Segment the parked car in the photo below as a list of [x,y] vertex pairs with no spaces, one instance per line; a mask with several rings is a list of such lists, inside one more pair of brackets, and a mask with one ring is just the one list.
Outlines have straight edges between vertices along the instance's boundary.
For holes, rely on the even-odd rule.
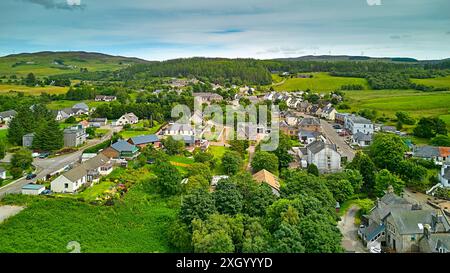
[[337,124],[336,124],[332,126],[334,127],[332,128],[337,129],[342,129],[341,125]]
[[33,154],[32,152],[32,157],[35,158],[39,156],[40,154],[35,152]]
[[43,154],[42,152],[39,156],[39,158],[43,159],[48,157],[50,154],[51,153],[45,152]]
[[48,189],[47,189],[43,191],[42,190],[41,195],[47,195],[52,193],[52,191]]
[[37,175],[33,173],[29,173],[26,177],[27,180],[31,180],[34,179]]

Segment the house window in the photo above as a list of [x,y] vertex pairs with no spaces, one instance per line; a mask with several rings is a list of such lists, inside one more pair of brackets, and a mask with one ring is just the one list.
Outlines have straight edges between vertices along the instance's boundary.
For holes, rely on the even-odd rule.
[[416,240],[416,236],[414,235],[412,236],[411,237],[411,241],[415,241]]
[[65,183],[64,186],[65,189],[68,189],[68,183]]

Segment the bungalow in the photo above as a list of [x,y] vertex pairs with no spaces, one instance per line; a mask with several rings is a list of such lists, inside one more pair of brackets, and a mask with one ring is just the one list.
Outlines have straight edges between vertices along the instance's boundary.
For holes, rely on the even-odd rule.
[[127,113],[123,115],[120,118],[114,122],[113,126],[122,126],[128,124],[136,124],[139,122],[139,118],[133,113]]
[[325,173],[336,172],[341,170],[341,156],[337,149],[335,145],[328,144],[322,141],[316,141],[306,146],[307,152],[307,161],[309,165],[312,164],[316,165],[321,173]]
[[25,195],[38,195],[42,193],[45,189],[45,185],[31,184],[32,183],[25,185],[21,188],[21,193]]
[[2,167],[0,167],[0,179],[6,179],[6,170]]
[[126,141],[122,140],[118,141],[102,151],[102,154],[106,155],[108,157],[115,159],[123,159],[127,160],[132,159],[138,156],[139,152],[139,150],[136,146],[131,144]]
[[56,111],[56,120],[59,121],[66,119],[69,117],[73,116],[77,116],[85,114],[89,114],[89,107],[84,103],[77,103],[79,104],[75,104],[73,107],[69,108],[64,108]]
[[365,134],[361,132],[358,132],[352,136],[352,143],[361,147],[366,147],[370,146],[373,140],[373,134]]
[[273,194],[277,195],[278,197],[280,194],[280,184],[276,176],[274,175],[270,172],[264,169],[253,175],[253,179],[259,183],[265,183],[271,187]]
[[8,125],[11,120],[17,115],[17,112],[14,110],[7,110],[9,111],[0,112],[0,123]]
[[321,132],[322,130],[321,123],[319,119],[317,118],[303,118],[299,123],[299,129],[302,130],[310,131]]
[[72,193],[76,192],[79,188],[91,182],[91,185],[99,180],[100,176],[105,175],[111,173],[113,169],[113,165],[109,157],[108,157],[103,154],[98,154],[98,155],[88,160],[74,168],[61,175],[51,182],[51,189],[53,192],[64,193]]
[[179,123],[173,123],[166,129],[164,134],[168,136],[183,135],[195,135],[195,131],[192,127],[191,125]]
[[118,98],[115,96],[110,96],[102,95],[98,95],[95,97],[95,101],[102,101],[109,102],[114,101]]
[[94,127],[99,128],[99,127],[107,125],[107,120],[108,122],[107,118],[93,118],[88,120],[89,124],[90,127]]
[[150,144],[151,144],[155,147],[159,147],[161,146],[161,142],[157,135],[152,134],[150,135],[143,135],[132,137],[127,140],[127,142],[140,148],[143,148]]

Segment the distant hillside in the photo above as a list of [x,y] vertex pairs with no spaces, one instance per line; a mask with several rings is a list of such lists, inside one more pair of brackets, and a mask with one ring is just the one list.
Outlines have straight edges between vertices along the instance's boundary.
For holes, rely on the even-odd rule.
[[326,61],[330,62],[343,61],[373,61],[396,62],[409,62],[407,63],[415,62],[419,62],[417,59],[411,58],[394,57],[392,58],[385,57],[381,58],[364,56],[359,56],[337,55],[321,55],[317,56],[310,55],[304,56],[292,58],[280,58],[274,60],[291,61]]
[[82,71],[93,71],[116,70],[127,67],[133,64],[141,63],[147,63],[147,61],[140,59],[127,57],[106,55],[106,54],[77,51],[65,52],[47,52],[27,53],[16,54],[0,57],[0,75],[10,75],[14,74],[20,76],[26,75],[31,72],[39,76],[45,76],[72,73],[76,73]]

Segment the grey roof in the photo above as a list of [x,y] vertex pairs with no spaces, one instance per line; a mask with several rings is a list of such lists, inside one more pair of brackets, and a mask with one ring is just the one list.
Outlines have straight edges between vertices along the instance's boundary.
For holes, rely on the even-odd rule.
[[83,163],[82,166],[87,170],[91,170],[96,169],[107,164],[110,160],[111,159],[101,153],[95,156],[96,157],[91,158]]
[[391,126],[382,126],[381,129],[382,131],[389,132],[395,132],[397,131],[396,128],[397,127]]
[[353,123],[364,124],[372,124],[372,123],[369,119],[359,116],[355,116],[354,115],[346,117],[351,120],[352,120]]
[[428,239],[426,236],[425,236],[421,238],[420,244],[420,248],[421,252],[428,253],[438,252],[439,248],[443,248],[447,250],[448,252],[450,249],[450,233],[441,233],[435,234],[431,233]]
[[14,110],[7,110],[9,111],[0,112],[0,118],[11,117],[13,117],[18,113]]
[[159,140],[158,136],[152,134],[150,135],[143,135],[132,137],[129,139],[136,145],[150,143],[158,142]]
[[387,193],[379,200],[385,205],[403,205],[401,204],[412,205],[407,200],[399,196],[394,193]]
[[137,148],[137,147],[123,140],[119,140],[119,141],[111,145],[112,148],[119,152],[133,152],[138,149]]
[[64,177],[73,182],[78,180],[87,175],[87,172],[85,168],[81,165],[78,166],[70,170],[63,174]]
[[372,141],[373,137],[373,135],[371,134],[365,134],[361,132],[359,132],[355,134],[354,133],[353,138],[354,140],[359,142],[360,141]]
[[320,125],[320,120],[317,118],[304,118],[300,121],[299,126],[301,126],[318,125]]
[[446,180],[450,180],[450,167],[446,167],[444,170],[444,173],[443,178],[448,179]]
[[191,131],[193,130],[192,126],[188,124],[178,123],[174,123],[166,130],[171,131]]
[[89,106],[85,103],[81,102],[83,103],[78,103],[72,106],[72,108],[77,109],[89,110]]
[[321,133],[313,131],[303,130],[299,130],[298,136],[301,137],[307,137],[316,138],[321,135]]
[[336,151],[336,149],[335,145],[329,144],[327,144],[322,141],[317,141],[317,140],[307,146],[306,148],[314,154],[315,154],[328,147],[329,148]]
[[46,188],[45,187],[44,185],[32,184],[26,184],[28,185],[24,185],[22,188],[22,189],[31,190],[37,190],[42,188]]
[[182,142],[183,140],[185,144],[187,144],[191,145],[195,143],[195,137],[193,136],[187,135],[183,135],[182,138]]
[[[423,225],[432,223],[432,211],[428,210],[412,210],[396,209],[392,209],[391,214],[392,218],[397,228],[398,233],[403,235],[404,234],[419,234],[423,233]],[[422,228],[421,228],[419,224],[422,224]]]
[[414,156],[417,157],[424,158],[428,158],[439,157],[440,155],[439,149],[440,148],[436,147],[426,145],[424,146],[416,146],[414,150]]

